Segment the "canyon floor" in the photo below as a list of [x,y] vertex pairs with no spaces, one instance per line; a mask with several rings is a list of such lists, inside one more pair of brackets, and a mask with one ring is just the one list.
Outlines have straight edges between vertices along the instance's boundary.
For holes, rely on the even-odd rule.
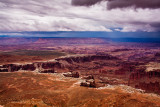
[[1,77],[0,86],[0,103],[1,105],[5,105],[5,107],[36,107],[34,106],[43,107],[50,107],[48,106],[63,107],[73,106],[82,107],[113,107],[111,106],[120,107],[155,107],[160,106],[160,97],[154,94],[145,94],[137,90],[130,87],[124,86],[114,87],[108,86],[101,88],[95,88],[81,87],[79,82],[83,81],[80,78],[76,79],[62,76],[64,75],[58,74],[44,74],[28,72],[17,72],[15,73],[0,73],[0,79]]
[[160,107],[160,43],[142,43],[120,42],[114,42],[109,39],[103,38],[10,38],[4,37],[0,39],[0,107],[55,107],[105,107]]

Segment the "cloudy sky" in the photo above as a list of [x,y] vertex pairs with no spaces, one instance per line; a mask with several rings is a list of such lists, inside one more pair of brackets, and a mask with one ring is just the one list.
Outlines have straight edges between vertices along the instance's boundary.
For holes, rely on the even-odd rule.
[[0,31],[29,31],[102,31],[111,32],[115,31],[126,32],[133,32],[142,31],[151,32],[160,31],[160,0],[0,0]]

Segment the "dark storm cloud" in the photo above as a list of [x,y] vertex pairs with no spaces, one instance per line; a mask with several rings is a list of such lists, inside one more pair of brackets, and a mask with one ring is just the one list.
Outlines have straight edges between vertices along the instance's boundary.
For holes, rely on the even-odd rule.
[[160,31],[160,22],[147,22],[149,23],[144,22],[140,21],[142,22],[138,21],[140,22],[136,21],[138,22],[134,21],[135,22],[127,22],[134,25],[146,25],[146,24],[154,28],[159,31]]
[[72,0],[72,4],[75,5],[86,6],[90,6],[102,1],[107,1],[107,9],[122,8],[130,7],[141,8],[151,8],[153,9],[160,8],[160,0]]
[[150,25],[156,29],[158,31],[160,31],[160,22],[158,23],[151,23]]
[[90,6],[95,4],[103,0],[72,0],[72,5],[85,6]]
[[107,8],[110,9],[117,8],[121,8],[132,7],[132,6],[136,8],[152,8],[153,9],[160,8],[160,0],[112,0],[107,3]]
[[[127,23],[133,26],[140,26],[142,28],[147,29],[148,26],[150,28],[147,30],[145,31],[149,31],[149,29],[155,29],[153,30],[155,31],[160,31],[160,22],[156,21],[158,22],[151,22],[137,21],[129,21],[131,22],[127,21],[129,22],[124,22]],[[123,22],[123,24],[124,24],[124,23]]]

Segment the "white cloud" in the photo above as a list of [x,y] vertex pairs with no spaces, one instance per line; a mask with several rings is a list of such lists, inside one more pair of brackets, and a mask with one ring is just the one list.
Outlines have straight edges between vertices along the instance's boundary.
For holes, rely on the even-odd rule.
[[124,9],[119,9],[107,10],[106,7],[106,2],[101,2],[97,4],[93,5],[89,7],[77,6],[72,6],[71,4],[71,0],[56,0],[58,1],[50,0],[13,0],[1,0],[0,3],[0,31],[103,31],[112,32],[111,28],[122,28],[121,32],[134,31],[132,32],[140,30],[143,31],[152,31],[159,30],[160,28],[158,28],[154,26],[155,24],[160,22],[160,17],[159,15],[160,9],[139,9],[135,10],[130,8]]

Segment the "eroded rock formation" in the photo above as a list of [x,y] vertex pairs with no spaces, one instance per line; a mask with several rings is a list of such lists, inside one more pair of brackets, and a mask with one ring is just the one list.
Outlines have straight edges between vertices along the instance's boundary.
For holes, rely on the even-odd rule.
[[145,63],[141,62],[129,62],[120,60],[119,58],[104,54],[100,55],[101,54],[97,55],[80,55],[67,57],[63,57],[52,60],[54,61],[42,62],[35,62],[31,64],[11,64],[1,65],[0,68],[0,72],[9,72],[24,71],[28,71],[44,73],[56,73],[54,72],[60,73],[64,73],[64,76],[69,77],[77,78],[81,77],[87,81],[81,83],[81,86],[89,87],[93,87],[95,88],[103,86],[107,84],[116,85],[122,84],[131,86],[137,88],[143,89],[147,91],[148,92],[154,92],[154,89],[157,93],[160,93],[160,91],[156,91],[156,90],[160,89],[158,83],[159,85],[160,79],[160,70],[148,71],[147,73]]

